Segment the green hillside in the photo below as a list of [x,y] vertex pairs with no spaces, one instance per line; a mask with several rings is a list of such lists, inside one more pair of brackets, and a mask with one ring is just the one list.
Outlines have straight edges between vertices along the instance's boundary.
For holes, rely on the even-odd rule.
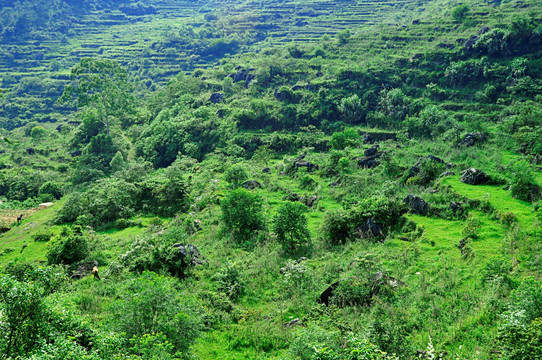
[[535,0],[501,1],[246,1],[52,1],[0,2],[0,71],[3,91],[0,109],[0,359],[272,359],[337,360],[376,359],[542,359],[542,4]]

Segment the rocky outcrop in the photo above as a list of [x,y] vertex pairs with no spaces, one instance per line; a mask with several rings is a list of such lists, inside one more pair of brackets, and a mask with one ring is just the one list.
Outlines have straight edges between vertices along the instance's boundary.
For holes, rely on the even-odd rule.
[[203,264],[202,257],[199,251],[196,246],[190,244],[186,245],[180,243],[172,246],[177,248],[179,252],[179,257],[183,263],[193,266],[199,265]]
[[244,182],[241,186],[246,189],[251,190],[258,188],[262,188],[262,184],[257,181],[253,180],[249,180],[249,181]]
[[427,215],[430,211],[430,206],[426,201],[421,198],[420,197],[409,194],[403,200],[403,202],[406,206],[410,212],[422,215]]
[[362,239],[378,239],[382,241],[384,240],[384,236],[383,227],[381,224],[375,222],[374,218],[371,217],[365,221],[362,225],[355,229],[355,233]]
[[308,161],[304,160],[306,156],[302,155],[295,160],[293,164],[296,169],[303,167],[307,168],[308,173],[309,172],[311,172],[314,170],[318,170],[319,168],[319,166]]
[[490,181],[490,177],[488,176],[482,171],[478,169],[474,168],[470,168],[468,169],[463,171],[460,181],[466,184],[473,185],[478,185],[485,184]]
[[483,142],[487,141],[487,138],[483,133],[479,132],[473,132],[466,135],[463,140],[458,143],[459,148],[460,147],[470,147],[475,145],[479,143],[483,143]]

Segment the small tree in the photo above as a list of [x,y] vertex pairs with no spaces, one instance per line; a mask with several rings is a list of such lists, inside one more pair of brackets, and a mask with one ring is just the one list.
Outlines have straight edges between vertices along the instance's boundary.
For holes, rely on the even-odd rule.
[[234,165],[227,170],[225,174],[225,180],[231,184],[233,188],[238,188],[243,182],[247,180],[248,176],[247,172],[246,171],[242,166],[238,165]]
[[52,247],[47,254],[47,259],[49,264],[62,264],[69,265],[85,259],[90,253],[89,244],[85,236],[81,235],[72,234],[64,230],[63,235]]
[[71,71],[70,79],[71,83],[66,87],[62,96],[59,100],[60,103],[74,104],[79,108],[90,107],[95,109],[99,112],[100,120],[106,128],[106,134],[110,135],[110,122],[112,117],[121,117],[132,111],[134,100],[131,94],[131,85],[128,80],[128,73],[118,63],[112,60],[103,59],[83,58]]
[[462,22],[466,19],[467,16],[470,11],[470,8],[468,4],[463,4],[455,7],[452,11],[452,17],[455,21]]
[[297,251],[296,250],[309,244],[310,240],[310,234],[307,225],[307,218],[305,215],[308,209],[305,205],[298,202],[288,202],[280,208],[274,219],[274,227],[273,229],[277,236],[277,240],[282,246],[285,252],[291,253]]
[[222,214],[221,218],[225,231],[231,234],[232,238],[238,243],[242,245],[251,245],[257,231],[264,229],[264,222],[262,206],[263,201],[261,197],[244,189],[238,189],[231,192],[221,203]]

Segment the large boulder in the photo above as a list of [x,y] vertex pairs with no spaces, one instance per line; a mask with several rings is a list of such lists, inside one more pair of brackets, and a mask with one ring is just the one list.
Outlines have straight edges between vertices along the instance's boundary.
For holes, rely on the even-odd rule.
[[224,94],[222,93],[212,93],[210,97],[210,102],[214,104],[218,103],[222,101],[224,97]]
[[461,204],[455,202],[451,202],[449,207],[448,210],[452,211],[454,215],[458,214],[462,214],[463,212],[464,211],[462,206],[461,205]]
[[474,168],[470,168],[463,171],[460,181],[466,184],[473,185],[478,185],[485,184],[490,181],[490,177],[488,176],[482,171],[478,169]]
[[403,202],[409,210],[413,213],[419,214],[422,215],[426,215],[428,214],[430,210],[430,206],[426,201],[421,198],[420,197],[409,194],[403,200]]
[[258,188],[262,188],[262,184],[257,181],[253,180],[249,180],[249,181],[244,182],[241,186],[246,189],[251,190]]
[[364,154],[366,157],[370,157],[376,155],[378,153],[379,145],[377,144],[378,145],[374,145],[368,149],[367,148],[364,152]]
[[372,217],[365,221],[362,225],[355,229],[355,233],[362,239],[379,239],[383,241],[384,237],[383,228],[381,224],[375,222]]
[[304,196],[299,199],[299,201],[308,207],[311,208],[314,206],[318,199],[318,196],[314,195],[310,196]]
[[482,143],[486,141],[488,139],[487,138],[483,133],[479,132],[473,132],[466,135],[463,140],[461,140],[458,144],[458,146],[469,147],[473,146],[478,143]]
[[183,263],[190,264],[188,265],[194,266],[203,264],[203,261],[200,259],[201,255],[199,251],[196,246],[189,244],[185,245],[181,243],[172,246],[178,249],[179,253],[179,257]]
[[312,172],[314,170],[318,170],[319,168],[319,166],[303,159],[306,157],[303,155],[302,155],[295,160],[293,166],[297,169],[301,167],[306,167],[308,172]]

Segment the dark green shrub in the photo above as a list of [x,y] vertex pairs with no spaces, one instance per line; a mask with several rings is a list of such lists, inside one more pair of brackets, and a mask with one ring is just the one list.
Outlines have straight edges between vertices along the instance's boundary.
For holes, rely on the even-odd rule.
[[64,234],[53,243],[46,256],[49,264],[58,264],[69,265],[85,259],[89,256],[90,252],[89,244],[87,238],[83,235],[74,234],[70,232]]
[[59,199],[62,195],[62,190],[60,186],[55,182],[51,181],[48,181],[43,184],[39,189],[38,194],[40,195],[47,194],[52,195],[55,199]]
[[226,170],[225,175],[225,180],[229,183],[231,184],[232,188],[236,189],[236,188],[240,187],[240,185],[248,179],[248,175],[244,167],[243,167],[239,165],[234,165],[232,166]]
[[341,132],[337,132],[333,133],[331,137],[330,142],[331,147],[335,150],[343,150],[346,146],[355,147],[360,144],[361,137],[355,129],[351,128],[348,128]]
[[242,246],[251,246],[254,242],[256,233],[260,230],[264,229],[264,222],[262,206],[263,202],[262,198],[258,195],[250,192],[244,189],[238,189],[231,192],[221,203],[222,214],[221,219],[224,230],[231,235],[232,239]]
[[32,235],[32,239],[35,241],[40,242],[47,242],[51,239],[52,235],[50,232],[40,232]]
[[213,277],[213,281],[217,284],[217,288],[218,292],[225,294],[229,299],[234,301],[238,299],[244,292],[246,287],[245,282],[242,277],[242,273],[239,265],[229,262],[221,268]]
[[120,299],[112,305],[111,325],[120,332],[124,333],[127,340],[136,337],[142,337],[146,334],[162,333],[173,346],[175,351],[179,351],[182,358],[188,358],[191,347],[199,333],[202,326],[199,314],[190,300],[179,292],[175,280],[150,272],[144,272],[143,274],[129,281]]
[[342,209],[329,211],[325,214],[321,229],[323,238],[329,241],[332,245],[344,244],[352,235],[352,231],[353,231],[350,220],[349,215],[346,211]]
[[273,230],[277,236],[277,241],[282,245],[284,252],[291,253],[306,247],[310,242],[310,234],[307,225],[307,218],[305,214],[308,210],[307,206],[298,202],[288,202],[280,207],[274,219],[274,225]]

